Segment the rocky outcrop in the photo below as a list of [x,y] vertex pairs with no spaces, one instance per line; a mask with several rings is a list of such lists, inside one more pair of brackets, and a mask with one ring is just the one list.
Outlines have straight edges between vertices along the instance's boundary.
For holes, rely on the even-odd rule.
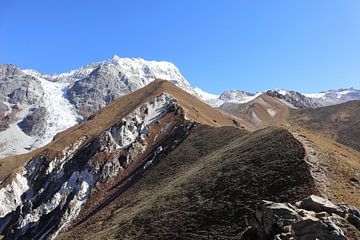
[[270,90],[265,93],[270,96],[284,101],[294,107],[297,108],[303,109],[308,108],[313,108],[320,107],[321,105],[317,103],[313,98],[307,97],[302,94],[298,92],[293,91],[283,92],[275,90]]
[[34,104],[39,102],[43,93],[40,82],[35,78],[29,75],[25,74],[22,70],[18,68],[14,65],[8,64],[2,64],[0,67],[0,100],[6,101],[12,104]]
[[31,109],[31,111],[22,121],[18,123],[18,125],[22,130],[24,133],[30,136],[34,136],[39,135],[44,132],[47,126],[46,125],[46,117],[48,113],[45,107],[38,107],[40,108]]
[[80,111],[83,115],[87,116],[112,102],[120,96],[125,95],[145,86],[155,79],[162,79],[172,81],[173,83],[189,93],[196,95],[196,93],[189,83],[188,83],[174,64],[167,62],[162,62],[148,61],[138,58],[121,58],[115,55],[112,59],[89,66],[92,70],[88,75],[77,81],[73,84],[69,91],[69,96],[71,101]]
[[219,99],[224,101],[225,102],[231,102],[240,103],[248,101],[253,97],[256,95],[254,94],[243,91],[237,90],[226,90],[228,91],[224,91],[219,97]]
[[310,96],[313,96],[314,101],[316,101],[319,105],[323,106],[327,106],[339,104],[355,100],[360,100],[360,90],[353,88],[345,88],[347,89],[330,90],[316,94],[310,94]]
[[242,234],[242,239],[247,240],[255,239],[266,240],[270,239],[279,240],[310,240],[314,239],[325,240],[335,240],[360,239],[360,213],[355,207],[346,205],[337,205],[328,200],[314,195],[312,195],[294,205],[287,203],[277,203],[269,201],[262,201],[258,206],[252,224]]

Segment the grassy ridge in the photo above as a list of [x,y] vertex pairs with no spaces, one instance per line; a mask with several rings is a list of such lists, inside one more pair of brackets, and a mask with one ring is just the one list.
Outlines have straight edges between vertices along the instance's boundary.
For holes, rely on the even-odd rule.
[[301,198],[310,193],[316,193],[309,171],[303,159],[305,154],[302,146],[287,130],[276,128],[269,128],[252,133],[230,127],[216,128],[200,125],[175,149],[164,158],[129,190],[117,198],[105,208],[81,224],[59,237],[61,239],[236,239],[246,223],[251,217],[256,203],[261,199],[267,199],[277,201],[294,201]]

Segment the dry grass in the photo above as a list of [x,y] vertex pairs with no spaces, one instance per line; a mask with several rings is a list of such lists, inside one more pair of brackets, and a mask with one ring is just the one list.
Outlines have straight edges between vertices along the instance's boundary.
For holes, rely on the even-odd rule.
[[240,233],[248,220],[252,217],[255,206],[260,199],[267,199],[277,201],[295,201],[311,193],[317,193],[304,159],[304,150],[299,142],[294,139],[290,133],[283,129],[271,128],[248,134],[243,130],[231,128],[214,128],[202,125],[195,128],[187,138],[174,150],[165,156],[134,185],[102,210],[68,232],[59,237],[59,239],[238,239]]
[[290,122],[294,123],[310,130],[317,133],[326,135],[332,138],[341,143],[360,151],[360,101],[353,101],[341,104],[332,106],[319,108],[315,109],[309,109],[297,111],[293,112],[290,118]]
[[317,159],[326,167],[327,172],[327,176],[330,181],[329,185],[334,193],[335,201],[354,205],[359,209],[360,207],[360,152],[339,143],[325,135],[319,134],[303,128],[299,126],[294,126],[295,130],[299,133],[303,135],[315,144],[325,157]]
[[[262,94],[255,99],[249,102],[243,104],[229,103],[224,104],[221,108],[224,111],[232,114],[240,119],[240,123],[248,129],[252,131],[269,126],[279,126],[280,124],[285,122],[285,120],[289,115],[289,107],[285,104],[278,100],[272,97],[265,94]],[[277,114],[274,116],[270,115],[268,109]]]

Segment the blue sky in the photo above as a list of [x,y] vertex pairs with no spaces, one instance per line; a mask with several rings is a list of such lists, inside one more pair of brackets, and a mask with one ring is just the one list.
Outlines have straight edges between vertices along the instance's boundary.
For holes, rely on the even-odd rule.
[[167,0],[134,0],[130,1],[100,0],[32,0],[2,0],[0,11],[0,63],[12,63],[24,68],[31,68],[48,73],[67,71],[92,62],[109,58],[114,54],[126,57],[142,57],[146,59],[167,60],[176,64],[189,82],[210,92],[219,93],[226,89],[240,89],[254,92],[274,88],[292,89],[304,92],[313,92],[325,89],[354,86],[360,89],[360,0],[233,0],[192,0],[171,1]]

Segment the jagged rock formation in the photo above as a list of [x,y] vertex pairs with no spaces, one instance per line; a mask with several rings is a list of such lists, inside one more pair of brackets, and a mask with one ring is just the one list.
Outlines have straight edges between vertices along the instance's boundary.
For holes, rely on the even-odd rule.
[[225,102],[233,102],[238,103],[247,102],[251,100],[255,97],[255,94],[250,93],[238,90],[226,90],[228,91],[224,91],[219,97],[219,99]]
[[315,108],[321,106],[321,105],[309,97],[307,97],[298,92],[292,91],[286,92],[270,90],[266,92],[266,94],[275,98],[280,99],[287,103],[296,108],[304,109],[305,108]]
[[156,79],[160,79],[172,81],[175,85],[192,94],[196,94],[192,87],[185,79],[174,65],[168,62],[162,62],[146,61],[142,59],[137,59],[121,58],[115,55],[112,59],[97,64],[93,64],[94,69],[89,75],[74,83],[69,91],[70,95],[70,99],[74,104],[83,114],[87,115],[105,106],[121,96],[127,94],[143,87]]
[[329,106],[344,103],[350,101],[356,100],[360,100],[360,90],[352,88],[345,88],[347,89],[330,90],[315,94],[303,94],[306,96],[311,98],[321,106]]
[[351,240],[360,239],[360,212],[355,207],[343,204],[336,205],[328,200],[314,195],[312,195],[293,205],[289,203],[277,203],[269,201],[262,201],[258,206],[252,223],[242,235],[242,240],[265,240],[269,239],[280,240],[288,240],[292,239],[303,240],[317,239],[322,240]]
[[12,104],[25,104],[29,105],[38,103],[43,93],[41,87],[40,82],[33,77],[25,74],[22,70],[18,68],[14,65],[8,64],[0,64],[0,100]]

